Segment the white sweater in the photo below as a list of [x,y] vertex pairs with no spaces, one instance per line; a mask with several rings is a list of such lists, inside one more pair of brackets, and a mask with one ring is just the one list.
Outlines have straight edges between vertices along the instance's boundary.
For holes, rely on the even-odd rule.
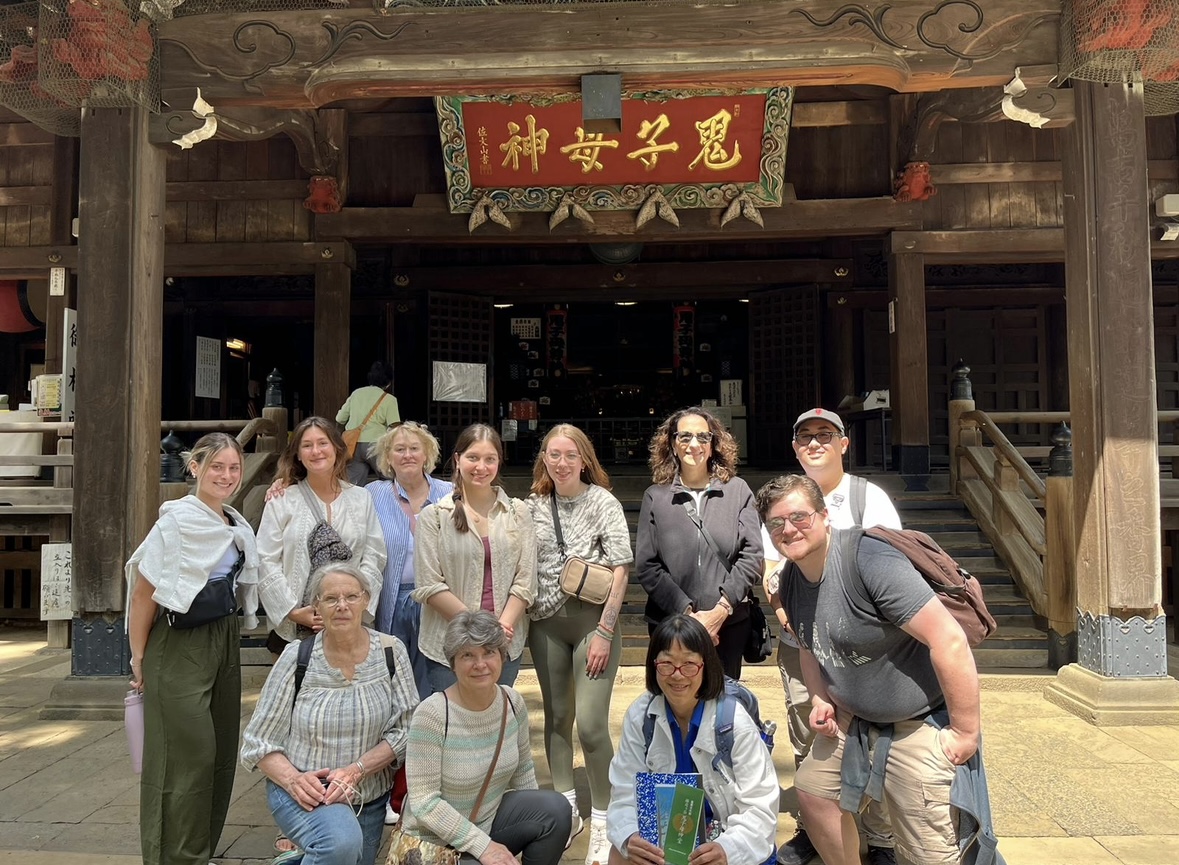
[[[257,541],[261,572],[259,594],[272,629],[289,642],[296,638],[296,624],[287,617],[291,611],[310,603],[309,590],[310,564],[307,539],[322,515],[310,509],[296,483],[266,504],[260,523]],[[331,504],[331,524],[353,553],[350,563],[361,569],[371,596],[368,608],[369,615],[375,614],[382,583],[382,574],[387,554],[384,536],[370,496],[363,488],[343,483],[341,495]]]

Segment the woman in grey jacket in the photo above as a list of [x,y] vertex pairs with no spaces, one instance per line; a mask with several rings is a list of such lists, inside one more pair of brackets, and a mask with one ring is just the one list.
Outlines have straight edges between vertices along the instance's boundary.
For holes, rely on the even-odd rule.
[[644,494],[637,531],[635,565],[638,580],[648,595],[645,612],[650,633],[668,615],[684,612],[699,620],[713,638],[726,675],[739,679],[743,650],[749,634],[749,596],[763,569],[759,521],[750,488],[736,476],[737,444],[731,434],[705,408],[693,407],[676,411],[659,426],[650,443],[650,463],[654,483]]

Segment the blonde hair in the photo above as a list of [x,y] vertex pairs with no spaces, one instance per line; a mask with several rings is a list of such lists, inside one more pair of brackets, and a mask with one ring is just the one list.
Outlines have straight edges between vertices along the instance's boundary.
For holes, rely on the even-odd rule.
[[[198,490],[211,459],[225,449],[230,449],[237,454],[244,470],[244,452],[236,438],[223,432],[214,432],[202,436],[190,451],[182,454],[187,470],[194,476]],[[237,491],[238,487],[234,487],[233,493]],[[237,485],[240,486],[241,477]]]
[[426,475],[430,475],[439,463],[441,448],[437,439],[425,426],[414,421],[405,421],[386,431],[376,442],[376,468],[387,477],[392,478],[395,474],[388,459],[397,436],[404,434],[416,437],[423,448],[425,459],[423,470]]
[[323,431],[329,440],[335,452],[335,463],[333,467],[333,479],[341,482],[345,480],[348,461],[345,444],[335,424],[322,417],[311,415],[296,426],[278,462],[276,479],[282,480],[287,486],[307,478],[307,470],[298,457],[301,440],[308,430],[315,428]]
[[533,468],[533,481],[530,492],[540,496],[548,496],[555,488],[546,466],[545,454],[550,443],[555,437],[564,437],[570,439],[577,449],[582,463],[580,478],[584,482],[597,485],[607,490],[612,489],[608,474],[598,460],[592,443],[583,431],[571,424],[561,423],[550,429],[543,440]]

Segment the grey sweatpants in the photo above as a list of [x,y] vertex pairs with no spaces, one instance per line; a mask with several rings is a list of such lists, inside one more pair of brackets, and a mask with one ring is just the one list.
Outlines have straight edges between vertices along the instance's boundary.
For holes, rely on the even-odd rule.
[[610,700],[621,653],[621,640],[617,635],[612,644],[607,668],[601,676],[591,680],[586,674],[586,654],[604,606],[586,603],[571,597],[554,616],[530,623],[529,645],[542,695],[544,712],[544,742],[555,791],[566,792],[574,789],[573,756],[573,729],[575,717],[589,781],[592,807],[605,811],[610,801],[609,765],[614,754],[609,727]]

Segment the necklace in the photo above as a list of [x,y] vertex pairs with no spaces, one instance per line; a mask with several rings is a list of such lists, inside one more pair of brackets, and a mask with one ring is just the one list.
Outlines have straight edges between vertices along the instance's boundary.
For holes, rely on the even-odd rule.
[[484,521],[485,517],[478,512],[474,507],[465,501],[464,502],[464,506],[475,523],[480,524]]

